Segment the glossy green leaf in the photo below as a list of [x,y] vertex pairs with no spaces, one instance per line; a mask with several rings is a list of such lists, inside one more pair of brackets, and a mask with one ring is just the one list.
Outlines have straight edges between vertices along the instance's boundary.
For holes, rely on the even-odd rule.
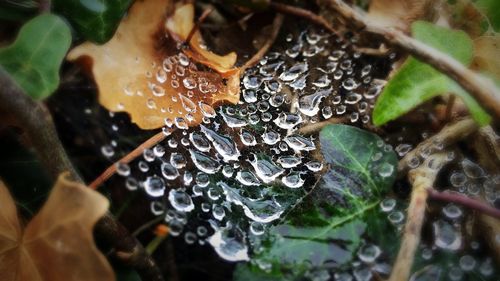
[[86,39],[101,44],[106,42],[112,37],[122,18],[124,16],[133,0],[53,0],[53,5],[56,12],[68,18],[75,30]]
[[496,0],[478,0],[476,1],[475,2],[476,6],[485,14],[494,30],[497,32],[500,32],[500,1]]
[[59,70],[65,55],[71,44],[71,34],[69,28],[65,22],[57,16],[50,14],[45,14],[37,17],[26,23],[21,29],[14,43],[7,47],[0,49],[0,66],[4,68],[27,94],[34,98],[40,99],[48,96],[56,90],[59,84]]
[[329,169],[301,204],[292,210],[281,224],[271,227],[262,243],[262,247],[253,259],[256,264],[268,266],[275,276],[275,270],[288,272],[288,276],[296,276],[322,267],[341,268],[351,262],[354,254],[361,244],[363,235],[377,217],[376,211],[381,200],[394,182],[396,174],[397,157],[391,147],[385,144],[381,138],[374,134],[349,125],[329,125],[322,129],[320,136],[321,151],[325,161],[329,163]]
[[[465,91],[454,81],[430,66],[410,57],[404,64],[395,76],[390,80],[377,100],[373,113],[373,121],[375,125],[382,125],[401,116],[416,107],[420,104],[438,95],[448,93],[453,93],[461,97],[468,107],[471,114],[476,121],[482,125],[489,123],[490,117],[470,95]],[[415,38],[443,52],[447,53],[463,64],[468,65],[472,61],[473,48],[472,41],[465,32],[443,28],[427,22],[417,21],[412,26],[412,33]]]

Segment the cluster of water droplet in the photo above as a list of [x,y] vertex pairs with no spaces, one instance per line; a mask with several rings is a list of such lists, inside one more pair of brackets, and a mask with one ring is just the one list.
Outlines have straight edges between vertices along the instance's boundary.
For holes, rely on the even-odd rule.
[[[164,133],[168,136],[165,140],[151,149],[144,150],[142,158],[131,164],[118,164],[117,172],[126,178],[125,186],[130,190],[143,189],[151,199],[151,213],[164,217],[172,235],[184,235],[186,242],[191,244],[195,242],[211,244],[220,256],[228,260],[248,260],[247,235],[259,236],[264,233],[266,225],[277,220],[295,201],[279,196],[278,190],[302,192],[306,182],[314,180],[314,174],[322,170],[324,164],[314,159],[311,154],[318,148],[315,142],[318,134],[304,135],[297,128],[335,117],[344,117],[351,122],[367,123],[373,100],[381,88],[371,78],[372,64],[361,63],[361,55],[351,50],[350,42],[311,29],[296,35],[287,35],[286,40],[287,50],[270,53],[242,77],[240,103],[233,106],[229,105],[213,108],[206,102],[194,102],[193,90],[205,93],[215,93],[218,89],[186,75],[193,63],[182,53],[166,58],[156,72],[148,72],[146,76],[158,80],[149,86],[154,96],[167,98],[182,104],[183,110],[178,110],[179,117],[165,119]],[[190,126],[194,115],[200,113],[203,117],[202,125]],[[168,92],[161,86],[166,84],[179,91],[177,95],[167,97]],[[103,155],[113,157],[111,144],[102,147]],[[188,220],[201,219],[209,224],[190,225]],[[155,107],[151,100],[148,107]]]

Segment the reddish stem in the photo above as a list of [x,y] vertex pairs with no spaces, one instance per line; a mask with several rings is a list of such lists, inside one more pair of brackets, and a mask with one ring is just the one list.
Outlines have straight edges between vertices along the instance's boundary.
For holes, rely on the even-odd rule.
[[461,205],[470,209],[476,210],[484,214],[500,219],[500,210],[480,201],[458,193],[446,192],[440,192],[435,190],[431,188],[432,189],[428,189],[428,194],[430,199],[439,201],[455,203]]
[[100,175],[93,181],[87,186],[95,190],[103,183],[116,173],[117,164],[122,163],[127,164],[129,163],[142,154],[144,150],[152,147],[160,142],[165,139],[166,135],[163,131],[161,131],[155,135],[144,142],[132,151],[116,162],[110,166]]
[[285,4],[275,2],[271,2],[270,5],[273,9],[281,13],[291,15],[305,19],[327,30],[328,31],[337,35],[340,35],[336,29],[326,20],[322,17],[308,10],[293,6]]

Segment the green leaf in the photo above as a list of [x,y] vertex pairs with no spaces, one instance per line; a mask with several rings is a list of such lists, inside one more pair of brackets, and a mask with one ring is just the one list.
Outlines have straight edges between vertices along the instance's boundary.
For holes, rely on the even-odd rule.
[[496,32],[500,32],[500,1],[496,0],[478,0],[476,1],[475,2],[476,6],[484,13],[485,13],[489,20],[493,28]]
[[71,43],[71,34],[69,28],[65,22],[57,16],[50,14],[45,14],[36,17],[25,24],[21,29],[14,43],[7,47],[0,49],[0,64],[13,78],[26,93],[32,97],[38,99],[45,98],[54,92],[57,88],[59,84],[59,70],[63,59]]
[[53,0],[53,3],[55,11],[68,18],[72,25],[85,39],[102,44],[109,40],[113,35],[123,17],[134,0]]
[[[379,216],[376,210],[382,198],[395,181],[397,158],[391,147],[385,144],[381,138],[374,134],[349,125],[329,125],[322,129],[320,136],[321,151],[325,161],[329,163],[329,169],[299,206],[290,212],[282,224],[271,227],[257,254],[252,260],[258,265],[270,268],[271,272],[288,272],[288,276],[297,276],[323,267],[334,268],[341,268],[352,261],[353,255],[362,243],[362,238],[368,228],[373,228],[372,224]],[[382,223],[378,220],[376,225]]]
[[[320,183],[333,192],[337,194],[340,189],[347,196],[351,196],[357,199],[361,195],[367,196],[378,195],[383,193],[391,186],[395,179],[396,175],[397,156],[391,148],[385,144],[379,136],[352,126],[339,124],[327,126],[320,131],[320,138],[321,150],[325,159],[330,165],[330,169],[323,177]],[[358,203],[355,199],[352,203]]]
[[[461,97],[468,107],[470,112],[473,117],[480,125],[484,125],[490,122],[490,117],[470,95],[465,91],[454,81],[427,64],[420,62],[411,56],[404,64],[395,76],[390,80],[377,100],[373,113],[373,121],[375,125],[382,125],[401,116],[416,107],[420,104],[438,95],[448,93],[453,93]],[[472,61],[473,48],[472,41],[465,32],[443,28],[427,22],[417,21],[412,26],[413,37],[443,52],[447,53],[463,64],[467,65]]]
[[252,265],[249,263],[239,263],[236,267],[233,273],[233,280],[236,281],[281,281],[285,279],[282,274],[278,272],[267,272],[262,270],[256,266]]

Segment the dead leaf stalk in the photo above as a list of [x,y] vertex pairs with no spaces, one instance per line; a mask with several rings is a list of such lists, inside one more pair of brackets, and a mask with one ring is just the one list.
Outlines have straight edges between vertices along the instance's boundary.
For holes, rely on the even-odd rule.
[[474,120],[467,118],[448,125],[435,135],[423,141],[414,149],[405,155],[398,163],[398,175],[403,176],[410,170],[410,162],[416,158],[419,158],[419,154],[429,154],[444,149],[449,146],[470,135],[476,131],[478,127]]
[[[4,70],[0,68],[0,101],[0,111],[6,112],[16,117],[20,125],[27,134],[33,145],[38,157],[53,179],[56,180],[61,173],[65,172],[69,172],[73,180],[77,182],[84,183],[69,159],[58,137],[56,129],[51,116],[47,108],[41,103],[35,101],[23,92]],[[159,281],[163,280],[159,269],[152,258],[145,251],[140,242],[130,235],[125,227],[115,220],[111,214],[106,213],[106,215],[98,221],[95,227],[95,235],[115,249],[116,253],[116,258],[121,262],[130,266],[134,267],[141,276],[143,280]]]
[[103,172],[93,181],[89,185],[90,188],[95,189],[99,188],[102,184],[115,174],[117,170],[117,166],[120,164],[127,164],[129,163],[141,155],[145,149],[151,148],[157,144],[165,139],[167,135],[162,131],[161,131],[156,134],[141,144],[129,153],[113,164],[111,165]]
[[440,153],[429,156],[421,166],[413,170],[408,173],[409,179],[413,187],[409,207],[407,211],[407,220],[404,229],[402,241],[394,266],[388,281],[394,281],[409,280],[410,273],[416,251],[421,239],[421,231],[425,217],[426,203],[430,189],[433,185],[437,175],[440,169],[447,159],[446,153]]
[[274,2],[270,2],[270,7],[277,11],[281,13],[298,17],[303,18],[319,26],[332,33],[339,35],[337,30],[326,20],[322,17],[308,10],[280,3]]
[[467,91],[491,114],[495,116],[496,120],[500,119],[500,89],[497,88],[493,81],[469,69],[447,54],[433,48],[407,35],[401,31],[383,26],[367,20],[368,19],[362,11],[356,10],[341,0],[319,0],[325,3],[328,8],[345,19],[345,22],[360,31],[364,31],[381,36],[388,44],[398,47],[407,52],[416,58],[434,67],[454,80]]
[[310,135],[320,131],[321,129],[327,125],[332,124],[340,124],[342,123],[347,119],[343,118],[331,118],[320,122],[309,124],[302,127],[298,130],[298,133],[302,135]]

